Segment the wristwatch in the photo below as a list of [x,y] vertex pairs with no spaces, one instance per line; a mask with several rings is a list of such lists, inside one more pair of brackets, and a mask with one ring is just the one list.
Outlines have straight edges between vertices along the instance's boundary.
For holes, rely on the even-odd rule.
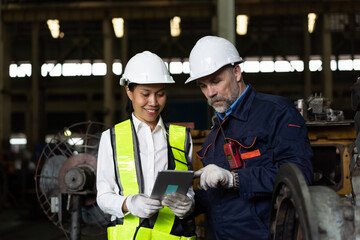
[[238,173],[236,172],[231,172],[233,176],[233,187],[234,189],[239,190],[239,182]]

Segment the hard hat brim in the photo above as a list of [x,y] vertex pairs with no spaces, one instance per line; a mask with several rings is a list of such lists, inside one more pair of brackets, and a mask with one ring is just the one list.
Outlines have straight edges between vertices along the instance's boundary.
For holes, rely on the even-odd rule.
[[219,70],[225,66],[229,65],[233,65],[234,66],[240,64],[244,62],[244,60],[240,57],[241,58],[237,61],[229,64],[226,64],[213,71],[207,72],[194,77],[191,77],[191,76],[185,81],[185,85],[186,84],[193,81],[203,77],[205,77],[214,73]]
[[163,81],[136,81],[132,82],[130,81],[126,78],[121,78],[119,82],[119,83],[121,86],[125,86],[127,85],[126,82],[129,81],[129,83],[144,84],[171,84],[175,83],[175,82],[172,77],[170,77]]

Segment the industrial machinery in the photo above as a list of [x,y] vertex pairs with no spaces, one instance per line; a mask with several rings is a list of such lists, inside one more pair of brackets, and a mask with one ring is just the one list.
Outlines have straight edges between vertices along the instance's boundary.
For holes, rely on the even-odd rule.
[[349,167],[352,156],[355,154],[355,143],[356,137],[355,124],[354,120],[344,120],[344,113],[340,110],[334,110],[330,108],[331,102],[320,94],[311,95],[305,102],[302,98],[296,102],[298,109],[305,119],[308,130],[308,134],[314,154],[313,158],[314,176],[314,185],[319,185],[328,186],[341,195],[345,195],[351,193],[350,173]]
[[352,101],[353,109],[356,113],[355,120],[343,120],[343,115],[341,111],[334,111],[330,109],[329,101],[321,96],[312,96],[307,102],[301,101],[297,102],[299,110],[307,121],[309,136],[314,153],[313,161],[314,171],[314,184],[308,187],[302,174],[296,165],[290,163],[282,165],[278,173],[273,193],[269,235],[269,239],[302,239],[311,240],[315,239],[324,240],[331,240],[360,239],[360,199],[360,160],[357,150],[359,146],[359,118],[356,117],[360,110],[360,77],[352,88]]
[[66,128],[55,135],[48,144],[44,147],[37,164],[35,175],[36,193],[38,201],[43,211],[52,222],[63,231],[67,239],[75,240],[79,239],[83,236],[94,237],[94,239],[106,239],[106,226],[110,218],[100,210],[96,203],[96,179],[97,157],[98,147],[101,133],[104,129],[104,125],[100,123],[88,121],[89,122],[78,123]]

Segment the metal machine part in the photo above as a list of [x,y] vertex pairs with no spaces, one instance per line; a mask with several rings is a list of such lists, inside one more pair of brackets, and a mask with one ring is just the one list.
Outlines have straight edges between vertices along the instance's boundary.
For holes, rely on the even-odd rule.
[[[273,194],[271,214],[269,239],[303,239],[310,240],[314,239],[325,240],[334,240],[358,239],[360,226],[358,223],[360,218],[360,209],[352,197],[346,198],[339,195],[329,187],[321,186],[307,186],[303,176],[297,166],[291,163],[288,163],[281,166],[277,177]],[[352,184],[359,185],[355,188],[356,192],[360,193],[360,184],[356,182]]]
[[302,99],[297,100],[295,103],[300,113],[301,113],[305,120],[310,121],[340,121],[344,120],[344,116],[343,111],[339,110],[334,110],[330,108],[331,102],[328,98],[323,97],[321,93],[319,95],[315,94],[310,96],[306,100]]
[[106,227],[109,221],[109,216],[102,212],[96,203],[96,178],[97,156],[98,147],[101,133],[104,129],[104,124],[89,121],[88,122],[78,123],[66,128],[54,136],[51,140],[44,148],[39,158],[35,173],[36,192],[38,201],[44,212],[51,221],[64,232],[67,239],[75,240],[79,239],[83,236],[95,237],[106,236]]
[[293,164],[283,164],[278,173],[276,182],[273,193],[270,226],[270,239],[317,239],[318,235],[316,221],[314,225],[312,221],[316,216],[311,203],[311,198],[309,190],[302,174],[298,168]]
[[308,134],[314,155],[312,160],[314,171],[314,180],[313,185],[319,185],[331,187],[334,190],[341,195],[345,195],[351,193],[351,183],[349,166],[351,161],[351,159],[355,152],[355,147],[356,133],[354,125],[354,121],[350,120],[345,121],[331,122],[322,121],[312,122],[307,122]]
[[309,139],[314,153],[312,161],[314,169],[314,185],[329,186],[339,194],[344,195],[349,194],[351,189],[349,165],[352,157],[355,152],[355,145],[356,135],[354,120],[344,120],[344,116],[342,111],[334,110],[330,108],[330,100],[320,95],[315,94],[309,97],[306,101],[304,99],[300,99],[294,103],[306,121]]

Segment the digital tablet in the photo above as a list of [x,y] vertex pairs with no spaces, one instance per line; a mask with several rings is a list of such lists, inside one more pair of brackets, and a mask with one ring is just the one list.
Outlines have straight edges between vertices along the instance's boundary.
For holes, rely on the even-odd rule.
[[166,194],[170,194],[174,192],[178,192],[185,195],[191,185],[193,180],[193,176],[194,172],[192,171],[186,171],[166,170],[163,170],[159,171],[156,179],[154,185],[150,198],[155,199],[162,200],[163,198]]

